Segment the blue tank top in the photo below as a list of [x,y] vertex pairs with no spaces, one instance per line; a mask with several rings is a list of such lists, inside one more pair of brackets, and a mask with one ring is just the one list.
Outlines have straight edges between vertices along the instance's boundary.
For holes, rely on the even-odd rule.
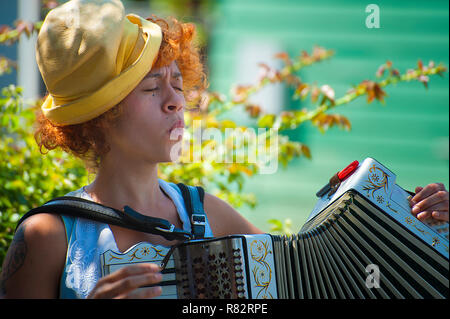
[[[67,250],[65,266],[61,277],[60,286],[60,298],[86,298],[94,287],[101,276],[101,255],[108,250],[119,252],[115,239],[109,225],[86,219],[66,216],[62,216],[66,232],[67,244]],[[191,232],[191,224],[189,218],[181,192],[176,184],[159,179],[159,184],[162,189],[172,200],[175,205],[181,221],[183,225],[183,230]],[[83,188],[82,188],[65,195],[80,197],[86,199],[93,200]],[[206,216],[205,237],[214,237]]]

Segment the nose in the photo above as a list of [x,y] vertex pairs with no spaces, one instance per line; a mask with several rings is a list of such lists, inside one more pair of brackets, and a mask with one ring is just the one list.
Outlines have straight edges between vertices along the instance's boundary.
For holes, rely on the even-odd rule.
[[178,92],[173,88],[169,88],[167,94],[165,101],[163,104],[163,111],[167,113],[175,113],[182,110],[185,106],[185,102],[184,95],[179,92]]

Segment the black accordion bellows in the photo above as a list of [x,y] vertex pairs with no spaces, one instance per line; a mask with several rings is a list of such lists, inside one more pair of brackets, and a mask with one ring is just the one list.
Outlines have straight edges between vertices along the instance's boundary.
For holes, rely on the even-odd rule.
[[[387,215],[382,213],[354,192],[348,192],[341,200],[303,227],[299,235],[274,237],[274,247],[284,258],[275,258],[277,273],[278,281],[284,283],[279,291],[279,297],[284,298],[448,298],[448,271],[449,261]],[[379,272],[379,287],[374,288],[368,281],[370,273],[366,270],[368,265],[377,265]]]

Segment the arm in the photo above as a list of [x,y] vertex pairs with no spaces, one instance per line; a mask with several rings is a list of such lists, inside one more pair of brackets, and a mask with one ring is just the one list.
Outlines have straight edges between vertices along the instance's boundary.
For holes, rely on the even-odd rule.
[[204,202],[204,209],[208,217],[209,222],[215,237],[217,237],[234,234],[252,234],[265,233],[248,221],[230,205],[221,199],[209,193],[205,193]]
[[[0,278],[0,297],[5,298],[59,298],[60,278],[64,267],[67,248],[65,230],[64,226],[60,217],[55,215],[42,213],[30,217],[21,224],[16,233],[4,261]],[[161,287],[139,288],[143,286],[155,284],[161,281],[158,264],[143,264],[131,265],[100,279],[89,296],[89,298],[150,298],[161,294]]]
[[16,233],[10,246],[3,264],[2,271],[0,278],[0,295],[4,298],[57,298],[59,294],[59,280],[64,266],[66,251],[66,242],[64,226],[61,219],[57,216],[50,214],[39,214],[30,217],[21,224]]

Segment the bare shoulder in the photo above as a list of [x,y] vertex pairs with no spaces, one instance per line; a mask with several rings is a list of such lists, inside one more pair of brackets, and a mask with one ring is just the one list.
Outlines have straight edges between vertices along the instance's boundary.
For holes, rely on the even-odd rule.
[[20,225],[17,231],[18,232],[22,229],[24,229],[20,232],[24,232],[30,239],[32,238],[38,240],[49,240],[59,238],[65,239],[65,229],[61,217],[55,214],[47,213],[40,213],[29,217]]
[[263,232],[247,220],[227,202],[214,195],[205,192],[204,203],[204,209],[207,215],[212,230],[215,237],[235,234],[252,234],[263,233]]
[[65,230],[63,223],[60,217],[52,214],[41,213],[29,217],[19,226],[15,234],[3,263],[0,281],[0,295],[6,298],[56,298],[58,295],[59,279],[65,262],[65,257],[67,248]]

